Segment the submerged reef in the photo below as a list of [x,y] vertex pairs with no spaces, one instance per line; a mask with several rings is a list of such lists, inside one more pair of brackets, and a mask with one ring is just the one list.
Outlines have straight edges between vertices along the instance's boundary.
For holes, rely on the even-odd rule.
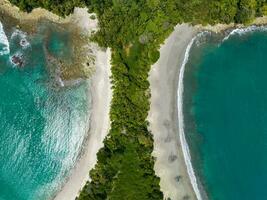
[[[29,53],[30,50],[33,51],[31,47],[32,43],[41,42],[42,44],[42,53],[44,54],[45,64],[47,70],[51,78],[60,86],[70,85],[78,83],[81,80],[89,78],[94,70],[95,61],[94,48],[89,43],[89,36],[84,32],[75,24],[71,21],[64,23],[59,23],[44,18],[33,20],[20,20],[10,15],[9,13],[2,10],[0,18],[1,26],[1,38],[5,41],[1,42],[1,53],[9,55],[9,60],[14,67],[22,68],[28,66],[29,60],[25,54]],[[22,49],[19,51],[13,52],[10,48],[10,44],[16,47],[13,49]]]

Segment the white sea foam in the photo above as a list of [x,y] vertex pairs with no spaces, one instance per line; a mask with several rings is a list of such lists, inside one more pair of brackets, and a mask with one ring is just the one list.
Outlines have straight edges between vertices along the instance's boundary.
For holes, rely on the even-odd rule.
[[2,24],[0,21],[0,44],[4,45],[4,46],[0,52],[0,56],[2,55],[6,55],[10,53],[10,49],[8,39],[4,31],[4,29]]
[[27,33],[24,32],[20,30],[16,29],[12,34],[11,36],[11,40],[12,40],[17,37],[20,39],[20,46],[24,49],[29,47],[30,45],[29,41],[27,39]]
[[177,93],[178,101],[178,115],[179,133],[181,144],[187,170],[190,180],[192,186],[198,200],[202,200],[202,198],[200,190],[197,183],[197,179],[192,165],[189,147],[186,141],[184,130],[183,106],[183,90],[184,88],[183,81],[185,66],[188,60],[190,50],[193,44],[197,38],[203,36],[201,35],[205,35],[202,33],[204,32],[200,33],[192,39],[186,49],[184,59],[180,70],[179,77],[178,89]]
[[[73,111],[71,107],[73,106],[77,109],[76,107],[80,105],[71,101],[69,102],[67,101],[61,105],[45,110],[43,114],[47,119],[50,123],[45,124],[44,132],[41,138],[41,142],[46,148],[46,154],[49,155],[50,159],[57,162],[60,167],[60,169],[55,177],[52,182],[42,185],[40,185],[34,194],[34,199],[38,199],[43,198],[43,195],[46,194],[48,199],[52,199],[57,191],[59,191],[69,176],[70,170],[74,167],[77,160],[82,150],[83,144],[87,135],[87,131],[89,130],[89,117],[88,113],[82,114],[77,110]],[[71,94],[76,96],[76,98],[80,98],[80,93],[78,94]],[[49,163],[49,168],[53,168],[53,162]],[[68,95],[63,97],[64,101],[68,98]]]
[[26,36],[25,33],[17,29],[16,28],[14,32],[13,30],[13,33],[11,35],[11,39],[12,41],[15,37],[20,36],[25,37]]
[[17,67],[18,65],[18,63],[14,63],[12,59],[13,55],[14,56],[22,58],[23,57],[23,53],[20,51],[18,51],[14,54],[9,56],[9,61],[12,66],[13,67]]
[[195,44],[196,46],[200,46],[202,44],[206,42],[206,38],[212,34],[212,32],[208,31],[205,31],[198,33],[197,38],[199,39],[195,40]]
[[257,31],[267,31],[267,27],[265,26],[257,26],[253,25],[245,28],[237,28],[231,31],[227,36],[223,38],[222,42],[223,42],[227,40],[232,36],[234,35],[238,35],[240,36],[246,34],[250,32]]

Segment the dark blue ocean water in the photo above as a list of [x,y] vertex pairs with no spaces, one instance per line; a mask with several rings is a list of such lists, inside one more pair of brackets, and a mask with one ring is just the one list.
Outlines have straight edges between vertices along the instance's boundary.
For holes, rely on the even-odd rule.
[[[3,32],[0,27],[0,49],[3,55],[0,55],[0,200],[46,200],[51,198],[65,180],[79,155],[85,137],[88,129],[90,102],[88,95],[88,83],[85,81],[78,85],[70,87],[59,87],[48,69],[44,51],[44,42],[46,42],[52,53],[58,53],[63,55],[68,53],[65,49],[70,49],[66,33],[61,33],[57,31],[48,30],[50,35],[49,39],[45,41],[44,36],[41,32],[31,35],[21,32],[15,28],[8,32]],[[10,60],[12,55],[18,55],[22,57],[24,62],[22,67],[13,65]],[[23,46],[20,43],[24,39],[31,44]],[[41,30],[47,30],[43,26]],[[6,50],[9,44],[9,51]]]
[[208,36],[206,41],[193,46],[186,68],[184,83],[184,102],[185,130],[193,159],[194,167],[208,195],[211,200],[267,200],[267,53],[267,32],[259,30],[242,34],[234,34],[224,41],[213,36]]

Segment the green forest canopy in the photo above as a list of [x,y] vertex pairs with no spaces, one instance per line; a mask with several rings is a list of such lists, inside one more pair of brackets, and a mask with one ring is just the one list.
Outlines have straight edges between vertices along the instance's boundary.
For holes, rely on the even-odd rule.
[[101,46],[112,48],[112,81],[113,95],[110,114],[111,122],[111,129],[108,136],[104,142],[104,146],[97,154],[98,161],[96,167],[90,171],[91,182],[87,182],[77,199],[82,200],[158,200],[164,198],[159,186],[159,180],[154,171],[154,159],[151,155],[153,148],[153,137],[147,128],[149,124],[146,120],[149,108],[149,101],[150,95],[149,90],[148,73],[151,66],[159,57],[158,47],[171,32],[176,24],[186,22],[195,24],[238,23],[249,23],[256,17],[267,14],[266,0],[9,0],[24,10],[30,12],[33,8],[42,7],[62,16],[70,15],[76,6],[87,6],[91,12],[96,12],[99,22],[100,30],[91,38]]

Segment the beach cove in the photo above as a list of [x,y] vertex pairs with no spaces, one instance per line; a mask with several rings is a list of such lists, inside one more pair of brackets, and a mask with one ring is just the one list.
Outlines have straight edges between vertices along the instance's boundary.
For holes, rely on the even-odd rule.
[[[3,101],[4,108],[10,110],[10,118],[8,123],[15,125],[13,118],[19,123],[26,115],[31,118],[25,120],[27,131],[32,126],[32,132],[25,131],[25,136],[21,134],[22,130],[16,129],[18,136],[7,131],[4,137],[2,146],[9,149],[2,149],[10,159],[8,161],[3,157],[2,171],[6,176],[1,176],[3,185],[0,199],[53,199],[59,191],[64,191],[57,199],[74,199],[80,190],[88,179],[88,170],[93,167],[96,161],[96,153],[101,146],[104,138],[108,131],[109,123],[108,113],[111,94],[109,79],[110,74],[109,67],[110,54],[108,50],[101,49],[95,44],[90,43],[86,37],[79,38],[81,34],[89,35],[91,31],[95,31],[97,27],[97,20],[91,20],[86,9],[76,8],[72,16],[63,19],[42,9],[36,9],[30,14],[25,14],[5,1],[1,1],[1,21],[3,26],[2,35],[8,42],[1,46],[3,54],[1,61],[1,68],[2,84],[7,93],[1,93],[11,105],[20,104],[22,110],[16,110],[17,115],[12,115],[12,110]],[[75,38],[74,52],[76,44],[83,51],[78,54],[84,58],[79,59],[82,68],[73,70],[71,65],[65,65],[64,61],[69,61],[71,47],[65,45],[73,45],[66,41],[72,41],[71,37]],[[20,192],[13,189],[19,182],[19,178],[24,180]],[[20,55],[21,62],[12,63],[11,55]],[[43,34],[38,35],[38,26],[43,30],[47,30],[48,38]],[[36,108],[36,114],[40,113],[40,117],[22,112],[32,112]],[[14,84],[23,88],[20,93],[15,91]],[[44,118],[44,123],[47,131],[42,131],[41,125]],[[30,97],[25,99],[15,96],[19,94]],[[19,47],[21,49],[20,54],[16,54]],[[57,52],[63,52],[63,55],[57,55]],[[16,82],[11,81],[11,77],[15,78]],[[24,172],[24,176],[20,175],[19,171]],[[76,66],[75,58],[71,60]],[[40,57],[48,57],[46,61]],[[24,46],[28,41],[30,46]],[[101,98],[103,93],[107,98]],[[33,51],[37,55],[30,55]],[[13,168],[6,166],[13,164]],[[4,143],[8,141],[12,142],[10,144]],[[28,105],[28,100],[33,102]],[[43,160],[38,160],[38,155]],[[18,99],[13,103],[11,103],[14,99]],[[49,161],[53,157],[53,163]],[[54,69],[53,66],[60,66]],[[56,23],[56,28],[52,25]],[[51,67],[47,66],[50,62]]]
[[[155,170],[157,174],[161,179],[160,185],[164,194],[165,198],[176,199],[182,198],[199,199],[215,198],[207,194],[206,187],[196,170],[203,168],[195,163],[199,161],[199,156],[194,152],[201,149],[199,142],[197,148],[195,142],[197,137],[191,137],[192,133],[187,128],[192,126],[192,118],[188,121],[187,114],[193,112],[188,110],[188,102],[184,102],[183,93],[191,92],[191,83],[186,83],[190,85],[184,86],[182,82],[184,70],[187,70],[187,63],[190,58],[191,49],[192,45],[201,44],[207,42],[204,36],[215,35],[216,39],[221,38],[220,43],[223,38],[226,40],[233,35],[242,40],[243,33],[251,32],[264,28],[253,26],[246,28],[242,25],[236,25],[232,24],[228,25],[219,24],[214,26],[196,26],[180,25],[176,27],[174,32],[169,37],[162,46],[160,50],[161,56],[155,65],[152,66],[149,79],[150,80],[152,96],[151,101],[151,110],[148,118],[151,130],[154,135],[155,142],[155,146],[153,154],[156,157]],[[255,19],[254,24],[265,24],[265,17]],[[184,110],[183,105],[184,103],[187,110]],[[182,130],[185,135],[180,135]],[[177,86],[180,85],[180,92]],[[195,59],[195,63],[200,60]],[[183,43],[186,46],[182,47]],[[178,107],[173,107],[174,104]],[[199,195],[195,196],[196,192]],[[187,129],[183,130],[184,127]]]

